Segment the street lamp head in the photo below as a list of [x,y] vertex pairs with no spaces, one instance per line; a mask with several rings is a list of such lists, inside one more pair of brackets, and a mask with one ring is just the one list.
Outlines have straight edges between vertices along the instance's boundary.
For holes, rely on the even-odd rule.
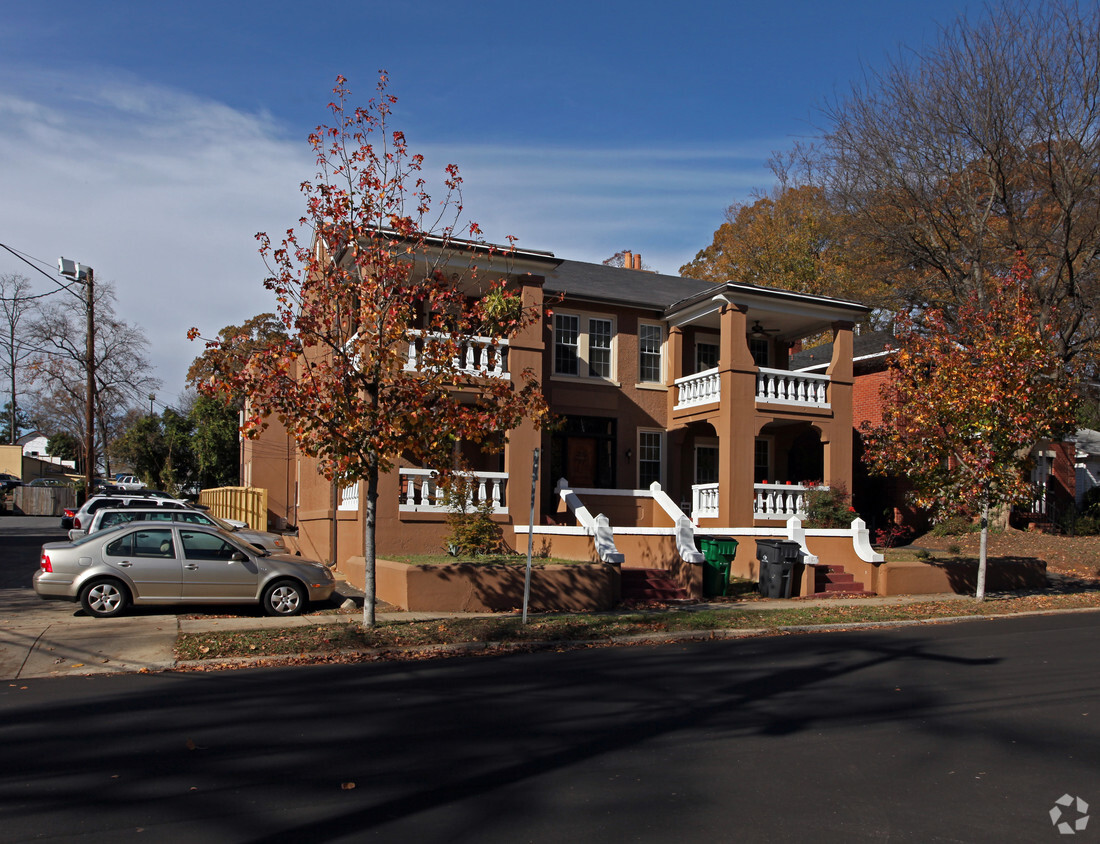
[[58,260],[59,274],[77,281],[85,281],[92,274],[92,268],[62,257]]

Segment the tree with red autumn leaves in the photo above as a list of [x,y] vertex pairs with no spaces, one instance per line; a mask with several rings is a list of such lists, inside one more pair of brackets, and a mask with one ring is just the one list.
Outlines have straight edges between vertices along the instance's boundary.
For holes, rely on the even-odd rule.
[[[315,458],[324,477],[339,484],[365,482],[364,556],[366,581],[363,623],[371,627],[375,620],[375,531],[379,478],[399,457],[446,472],[454,466],[456,443],[475,443],[487,452],[502,448],[506,433],[527,418],[542,420],[546,410],[539,386],[531,370],[494,378],[499,362],[491,341],[509,337],[540,317],[506,278],[512,249],[486,245],[476,224],[462,223],[461,178],[455,165],[445,167],[442,199],[433,201],[422,173],[423,157],[409,152],[404,133],[388,128],[395,97],[387,92],[387,75],[381,71],[376,95],[365,107],[351,108],[345,79],[338,76],[332,104],[333,126],[319,126],[308,138],[319,168],[315,179],[301,184],[308,208],[298,224],[307,237],[290,228],[277,245],[264,232],[256,236],[270,273],[264,285],[274,292],[285,336],[253,350],[246,366],[218,368],[203,390],[248,396],[244,434],[255,438],[273,415],[292,433],[301,452]],[[476,337],[479,357],[469,354]],[[207,345],[217,353],[218,340]]]
[[879,426],[863,426],[867,458],[873,472],[905,476],[914,484],[914,503],[944,512],[980,513],[982,529],[976,598],[984,599],[986,572],[986,545],[990,507],[1028,500],[1032,491],[1028,476],[1030,448],[1039,440],[1058,438],[1073,428],[1076,397],[1059,357],[1035,315],[1035,304],[1028,287],[1030,271],[1020,256],[1009,275],[995,280],[982,300],[971,294],[950,324],[944,311],[934,307],[922,312],[920,328],[906,315],[899,316],[896,333],[899,345],[890,362],[890,379],[883,391],[883,420]]

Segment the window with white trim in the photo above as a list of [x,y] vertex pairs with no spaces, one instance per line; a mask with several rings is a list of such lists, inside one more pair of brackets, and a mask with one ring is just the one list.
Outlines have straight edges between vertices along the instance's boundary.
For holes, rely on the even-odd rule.
[[555,314],[554,333],[554,371],[558,374],[577,375],[579,367],[579,316],[567,314]]
[[616,324],[614,318],[610,317],[585,314],[554,313],[554,374],[605,380],[615,380]]
[[638,430],[638,489],[647,489],[652,482],[663,482],[664,444],[665,435],[663,431],[651,430]]
[[589,355],[589,375],[594,377],[611,378],[612,368],[612,355],[613,325],[611,319],[595,318],[589,318],[588,323]]
[[639,366],[639,382],[663,383],[662,353],[664,336],[664,330],[662,325],[658,324],[639,322],[638,331]]

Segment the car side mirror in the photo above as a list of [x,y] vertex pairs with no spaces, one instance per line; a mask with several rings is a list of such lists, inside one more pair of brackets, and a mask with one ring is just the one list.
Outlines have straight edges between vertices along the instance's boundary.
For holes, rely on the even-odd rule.
[[228,560],[231,562],[242,562],[247,559],[246,555],[242,552],[238,551],[234,551]]

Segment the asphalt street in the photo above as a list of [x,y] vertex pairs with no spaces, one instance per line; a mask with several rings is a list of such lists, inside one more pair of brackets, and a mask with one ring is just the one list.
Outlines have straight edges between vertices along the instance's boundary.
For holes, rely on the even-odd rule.
[[[428,842],[695,841],[950,842],[1098,840],[1096,825],[1074,829],[1100,802],[1100,686],[1096,612],[850,632],[553,653],[224,672],[96,675],[7,682],[0,689],[0,841],[330,842],[371,840]],[[1057,810],[1074,835],[1061,835],[1050,813]]]

